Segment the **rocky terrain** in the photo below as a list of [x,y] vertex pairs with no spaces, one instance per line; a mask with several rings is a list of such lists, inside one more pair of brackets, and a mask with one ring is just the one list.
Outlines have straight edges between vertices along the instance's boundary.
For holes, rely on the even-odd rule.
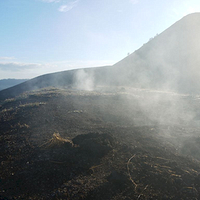
[[95,91],[87,91],[68,89],[47,88],[40,90],[24,93],[14,98],[3,101],[0,106],[0,184],[0,199],[83,199],[87,200],[102,199],[149,199],[200,199],[200,161],[199,116],[198,109],[200,100],[198,96],[183,95],[171,93],[120,87],[110,88],[103,87]]

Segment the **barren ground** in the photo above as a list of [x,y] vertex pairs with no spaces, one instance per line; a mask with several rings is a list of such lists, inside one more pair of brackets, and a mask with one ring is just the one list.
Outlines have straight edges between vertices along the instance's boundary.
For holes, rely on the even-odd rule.
[[[196,121],[184,121],[180,110],[180,116],[162,109],[171,105],[171,101],[160,101],[147,108],[148,115],[145,114],[140,102],[147,100],[151,95],[144,91],[135,91],[131,93],[123,88],[114,92],[90,92],[50,88],[43,90],[27,93],[13,99],[8,99],[0,104],[0,199],[65,199],[74,200],[82,199],[87,200],[120,199],[175,199],[200,199],[200,161],[200,143],[198,121],[198,113],[199,101],[196,97],[182,96],[175,107],[182,105],[183,101],[187,101],[187,105],[193,104],[192,111],[196,111],[195,116]],[[151,116],[152,109],[156,110],[157,116]],[[162,119],[159,123],[156,118]]]

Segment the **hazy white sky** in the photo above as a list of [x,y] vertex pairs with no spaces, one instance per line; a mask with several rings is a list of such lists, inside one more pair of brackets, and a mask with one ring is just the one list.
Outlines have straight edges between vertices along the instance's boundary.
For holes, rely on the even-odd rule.
[[83,67],[91,67],[109,65],[113,64],[124,58],[128,52],[131,53],[138,49],[152,37],[160,33],[187,14],[200,11],[200,0],[170,0],[166,1],[156,0],[79,0],[0,0],[0,79],[9,78],[32,78],[39,75],[53,72]]

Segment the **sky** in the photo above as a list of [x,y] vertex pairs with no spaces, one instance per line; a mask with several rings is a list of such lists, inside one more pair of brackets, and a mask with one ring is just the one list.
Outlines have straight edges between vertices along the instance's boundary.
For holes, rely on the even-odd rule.
[[151,38],[159,34],[186,15],[191,13],[200,11],[200,0],[170,0],[166,1],[154,0],[77,0],[0,0],[0,79],[14,78],[21,79],[29,79],[44,74],[73,69],[112,65],[116,63],[139,48]]

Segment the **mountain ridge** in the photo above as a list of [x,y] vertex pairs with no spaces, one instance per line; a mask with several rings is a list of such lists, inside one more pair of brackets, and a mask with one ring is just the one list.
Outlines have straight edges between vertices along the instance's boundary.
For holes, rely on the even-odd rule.
[[[200,52],[200,46],[198,41],[200,41],[199,32],[200,34],[200,13],[196,13],[185,16],[181,19],[172,25],[167,29],[134,52],[127,57],[115,64],[114,66],[118,68],[126,77],[126,73],[122,69],[126,66],[125,71],[128,70],[136,74],[138,80],[138,75],[141,76],[138,82],[143,88],[149,84],[151,88],[156,86],[153,84],[157,78],[162,85],[161,89],[173,89],[177,91],[184,92],[196,92],[200,86],[198,82],[198,79],[200,75],[198,72],[198,63],[200,63],[200,59],[197,52]],[[187,88],[190,82],[194,82],[195,86]],[[158,82],[159,88],[160,86]]]

